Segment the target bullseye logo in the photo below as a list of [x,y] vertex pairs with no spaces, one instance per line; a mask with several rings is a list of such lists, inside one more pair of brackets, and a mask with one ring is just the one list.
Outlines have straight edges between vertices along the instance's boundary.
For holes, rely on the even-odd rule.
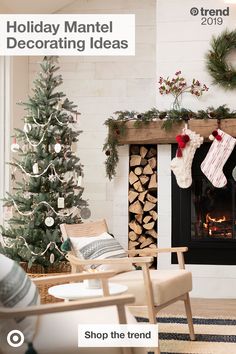
[[13,330],[9,332],[7,336],[7,343],[12,347],[20,347],[24,342],[24,335],[21,331],[17,330]]

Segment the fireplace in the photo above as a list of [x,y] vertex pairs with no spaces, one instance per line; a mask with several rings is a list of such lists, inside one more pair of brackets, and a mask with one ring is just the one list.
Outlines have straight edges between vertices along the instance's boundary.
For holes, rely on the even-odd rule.
[[227,240],[235,239],[234,201],[235,192],[233,182],[229,181],[226,187],[218,189],[213,187],[204,179],[200,178],[196,178],[193,184],[191,195],[191,201],[192,205],[191,208],[193,211],[191,217],[191,238],[194,240]]
[[[194,158],[192,168],[192,174],[193,182],[190,188],[186,189],[178,188],[175,177],[172,173],[172,246],[185,246],[189,247],[189,251],[186,255],[186,263],[191,264],[236,264],[236,204],[235,206],[236,199],[235,182],[232,176],[232,171],[236,165],[236,147],[224,167],[224,172],[228,182],[226,186],[222,188],[216,188],[212,185],[201,171],[200,166],[210,147],[210,143],[204,143],[197,151]],[[176,145],[172,144],[172,157],[174,157],[176,152]],[[171,260],[175,263],[174,259]]]
[[[116,177],[114,178],[112,218],[112,231],[124,248],[128,249],[129,197],[128,193],[130,144],[153,144],[150,138],[151,134],[155,134],[153,140],[160,141],[157,146],[157,169],[158,197],[157,210],[158,214],[157,225],[158,233],[157,240],[159,248],[169,248],[173,245],[178,246],[188,245],[190,251],[184,254],[187,262],[187,269],[193,273],[193,297],[226,298],[233,298],[236,292],[236,267],[231,265],[236,263],[236,240],[225,237],[208,239],[208,235],[196,234],[193,230],[202,224],[196,224],[196,210],[191,198],[192,188],[196,188],[194,192],[199,193],[199,182],[195,185],[195,179],[197,182],[197,176],[203,178],[204,184],[201,188],[204,193],[209,182],[200,171],[200,165],[211,144],[204,144],[197,151],[194,161],[194,178],[193,185],[187,190],[180,189],[176,184],[176,180],[170,169],[171,159],[175,156],[176,146],[172,145],[175,141],[175,137],[181,129],[179,125],[169,133],[158,127],[159,120],[137,130],[129,129],[132,134],[129,140],[123,140],[119,150],[119,160]],[[200,132],[206,139],[209,131],[213,131],[217,123],[214,119],[200,121],[190,120],[190,129]],[[159,269],[177,268],[169,253],[164,253],[159,256],[157,261]],[[236,184],[231,178],[231,172],[236,164],[236,150],[234,150],[226,164],[224,169],[227,175],[228,181],[232,181],[231,187],[235,189]],[[233,120],[222,120],[223,130],[232,129],[229,133],[234,134]],[[231,203],[232,210],[236,207]],[[182,211],[182,220],[180,216]],[[165,135],[165,142],[163,137]]]

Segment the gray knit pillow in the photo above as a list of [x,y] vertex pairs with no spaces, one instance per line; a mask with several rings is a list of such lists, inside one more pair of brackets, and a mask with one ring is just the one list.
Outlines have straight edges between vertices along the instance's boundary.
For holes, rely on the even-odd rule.
[[[0,255],[0,306],[12,308],[17,307],[23,308],[28,306],[37,304],[39,301],[39,296],[37,288],[21,267],[17,263],[1,254]],[[24,335],[26,343],[31,343],[35,332],[37,317],[33,316],[16,319],[5,319],[0,321],[0,347],[4,347],[6,344],[6,338],[8,333],[12,330],[20,330]]]
[[[98,236],[82,237],[69,237],[72,245],[72,249],[77,257],[83,259],[98,259],[121,258],[127,258],[127,254],[119,242],[106,232],[105,232]],[[119,263],[115,264],[91,265],[92,266],[87,268],[95,268],[106,271],[111,270],[118,272],[122,272],[131,271],[135,269],[131,263]]]

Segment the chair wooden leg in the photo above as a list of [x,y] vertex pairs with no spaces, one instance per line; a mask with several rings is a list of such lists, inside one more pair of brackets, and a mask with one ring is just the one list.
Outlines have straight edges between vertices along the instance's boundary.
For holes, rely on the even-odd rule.
[[[117,305],[117,309],[118,313],[119,321],[120,324],[127,324],[126,314],[125,312],[125,308],[123,304],[121,305]],[[122,354],[134,354],[134,352],[132,348],[130,347],[122,347]]]
[[155,308],[153,292],[149,269],[148,265],[146,263],[142,265],[143,276],[146,293],[146,297],[148,313],[148,316],[150,324],[155,324],[157,323],[156,318],[156,312]]
[[192,315],[191,306],[190,301],[189,294],[187,293],[184,300],[185,308],[187,319],[189,330],[190,335],[190,339],[194,341],[196,338],[194,331]]
[[[146,292],[146,296],[148,315],[149,323],[152,324],[157,324],[157,320],[156,317],[157,311],[155,307],[153,291],[152,284],[150,276],[149,268],[147,264],[145,263],[146,264],[142,264],[142,267],[144,282]],[[156,348],[151,348],[151,351],[155,354],[160,354],[160,350],[159,347],[154,347]]]

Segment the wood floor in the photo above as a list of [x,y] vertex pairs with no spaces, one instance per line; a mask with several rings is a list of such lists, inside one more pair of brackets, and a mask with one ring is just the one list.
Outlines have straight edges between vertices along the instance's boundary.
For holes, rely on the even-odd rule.
[[[236,317],[236,299],[211,299],[191,298],[192,313],[194,317],[200,316],[207,317]],[[160,311],[159,316],[166,315],[181,315],[185,316],[184,304],[181,300]],[[135,308],[134,313],[137,316],[145,316],[145,312],[142,310],[136,310]]]

